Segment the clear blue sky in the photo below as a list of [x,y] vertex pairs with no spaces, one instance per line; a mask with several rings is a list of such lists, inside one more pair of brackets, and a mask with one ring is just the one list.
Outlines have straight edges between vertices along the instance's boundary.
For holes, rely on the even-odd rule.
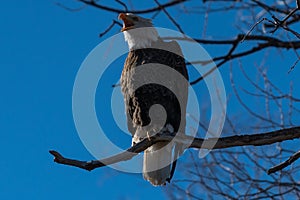
[[[0,146],[1,150],[0,169],[1,178],[0,185],[0,199],[7,199],[102,199],[151,199],[165,196],[164,192],[165,188],[154,188],[139,175],[122,173],[111,169],[107,167],[90,172],[75,168],[56,164],[47,150],[56,149],[66,156],[83,160],[89,160],[93,158],[84,147],[79,138],[74,125],[72,113],[72,91],[76,74],[82,62],[87,55],[104,38],[98,38],[98,34],[106,28],[117,15],[91,8],[87,8],[77,12],[70,12],[56,5],[54,1],[38,1],[28,0],[24,1],[6,1],[0,4],[0,40],[1,44],[0,53],[0,85],[1,91],[0,104],[1,110],[0,119],[1,135]],[[161,21],[155,20],[155,24],[162,27],[167,26],[166,18],[162,14]],[[64,1],[66,5],[77,6],[69,1]],[[192,21],[196,24],[200,23],[201,19],[197,18]],[[115,27],[110,34],[117,33],[119,28]],[[188,31],[193,27],[186,25],[184,29]],[[295,79],[296,75],[291,75],[286,79]],[[295,69],[295,73],[299,73],[299,69]],[[229,80],[225,77],[225,82]],[[116,76],[121,73],[118,71]]]
[[[0,161],[0,172],[1,176],[0,187],[0,199],[109,199],[149,199],[153,197],[163,197],[162,189],[153,187],[139,175],[121,173],[107,167],[90,172],[66,166],[59,165],[53,162],[53,158],[47,151],[51,149],[58,150],[67,156],[85,160],[94,159],[83,146],[79,138],[74,125],[72,113],[72,90],[77,71],[86,56],[101,40],[97,36],[105,27],[111,23],[111,18],[118,14],[111,14],[94,9],[85,9],[79,12],[69,12],[55,5],[55,1],[28,1],[12,1],[2,2],[0,10],[1,25],[0,37],[1,45],[0,74],[1,96],[0,100],[1,112],[0,116],[1,138],[0,143],[2,154]],[[118,32],[118,26],[112,33]]]

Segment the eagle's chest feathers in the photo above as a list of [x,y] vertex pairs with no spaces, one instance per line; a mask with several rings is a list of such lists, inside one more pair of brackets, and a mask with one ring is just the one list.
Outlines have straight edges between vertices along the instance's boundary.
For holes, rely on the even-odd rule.
[[[152,75],[152,73],[137,73],[138,69],[142,70],[143,65],[152,63],[156,63],[158,62],[157,57],[154,53],[155,49],[140,49],[136,50],[132,50],[130,51],[126,60],[125,63],[122,73],[121,80],[122,89],[123,93],[130,94],[134,94],[134,93],[135,84],[137,84],[148,76],[148,77]],[[152,69],[155,70],[155,68]]]
[[[169,53],[164,50],[155,48],[146,48],[148,49],[144,49],[132,50],[130,51],[126,60],[125,63],[122,73],[121,81],[134,81],[137,77],[134,76],[138,76],[140,80],[146,77],[154,76],[155,73],[157,77],[157,70],[159,70],[161,64],[162,65],[172,67],[172,64]],[[148,66],[147,69],[147,73],[141,73],[142,69],[143,71],[143,66]],[[138,75],[136,75],[136,72],[139,68],[139,71]]]
[[[160,40],[156,42],[152,43],[151,47],[142,49],[131,50],[128,55],[126,59],[121,78],[122,92],[128,92],[132,95],[134,91],[130,90],[134,88],[134,85],[138,82],[134,80],[144,80],[148,79],[157,80],[164,80],[167,82],[173,82],[176,81],[168,77],[164,77],[164,73],[156,73],[161,70],[161,65],[170,67],[176,70],[181,73],[182,69],[175,67],[178,65],[177,60],[182,58],[172,52],[168,49],[172,48],[172,43],[166,43]],[[148,69],[147,73],[139,73],[143,70],[142,68],[147,65]],[[137,69],[140,69],[138,74],[136,73]],[[158,76],[162,78],[154,77],[151,76]],[[172,50],[174,51],[174,47]]]

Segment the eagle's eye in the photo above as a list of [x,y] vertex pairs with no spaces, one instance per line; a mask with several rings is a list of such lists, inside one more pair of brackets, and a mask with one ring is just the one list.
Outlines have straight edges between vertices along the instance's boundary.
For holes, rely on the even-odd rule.
[[135,21],[139,21],[138,17],[135,17],[135,16],[131,18]]

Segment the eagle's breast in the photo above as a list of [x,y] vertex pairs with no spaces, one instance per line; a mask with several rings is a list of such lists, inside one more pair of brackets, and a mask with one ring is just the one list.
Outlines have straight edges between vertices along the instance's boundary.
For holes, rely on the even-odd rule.
[[[176,54],[167,50],[170,48],[176,52],[176,48],[172,48],[172,42],[167,43],[163,42],[155,45],[151,48],[139,49],[130,51],[126,59],[121,78],[121,87],[126,107],[127,121],[128,128],[132,135],[134,135],[137,128],[149,125],[151,123],[152,127],[149,127],[149,129],[156,131],[155,123],[151,122],[156,119],[159,124],[160,114],[149,117],[149,111],[152,105],[158,104],[163,107],[167,115],[166,124],[170,124],[175,131],[178,131],[179,126],[183,113],[185,116],[185,110],[181,111],[179,102],[175,96],[174,91],[179,89],[175,80],[167,76],[165,81],[168,81],[172,88],[168,88],[162,85],[153,83],[146,83],[140,87],[137,88],[135,84],[137,79],[142,80],[148,76],[157,76],[161,75],[155,70],[159,70],[155,66],[157,63],[174,69],[188,79],[184,60],[181,54],[181,50]],[[152,71],[145,73],[146,74],[136,73],[137,69],[145,64],[149,65]],[[187,98],[187,91],[182,93],[182,98]],[[184,86],[183,90],[187,90],[187,86]],[[186,105],[183,104],[184,110]],[[154,79],[155,81],[155,77],[150,77]],[[183,102],[186,104],[186,100]],[[166,45],[168,46],[161,46]]]

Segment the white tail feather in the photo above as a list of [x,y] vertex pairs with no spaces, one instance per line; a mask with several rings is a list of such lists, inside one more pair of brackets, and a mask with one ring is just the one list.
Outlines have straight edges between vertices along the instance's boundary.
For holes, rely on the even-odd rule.
[[159,142],[161,143],[157,143],[145,150],[144,154],[143,175],[144,179],[148,180],[153,186],[165,185],[165,184],[167,180],[170,176],[170,171],[172,160],[172,152],[173,146],[170,142],[169,144],[165,142]]

